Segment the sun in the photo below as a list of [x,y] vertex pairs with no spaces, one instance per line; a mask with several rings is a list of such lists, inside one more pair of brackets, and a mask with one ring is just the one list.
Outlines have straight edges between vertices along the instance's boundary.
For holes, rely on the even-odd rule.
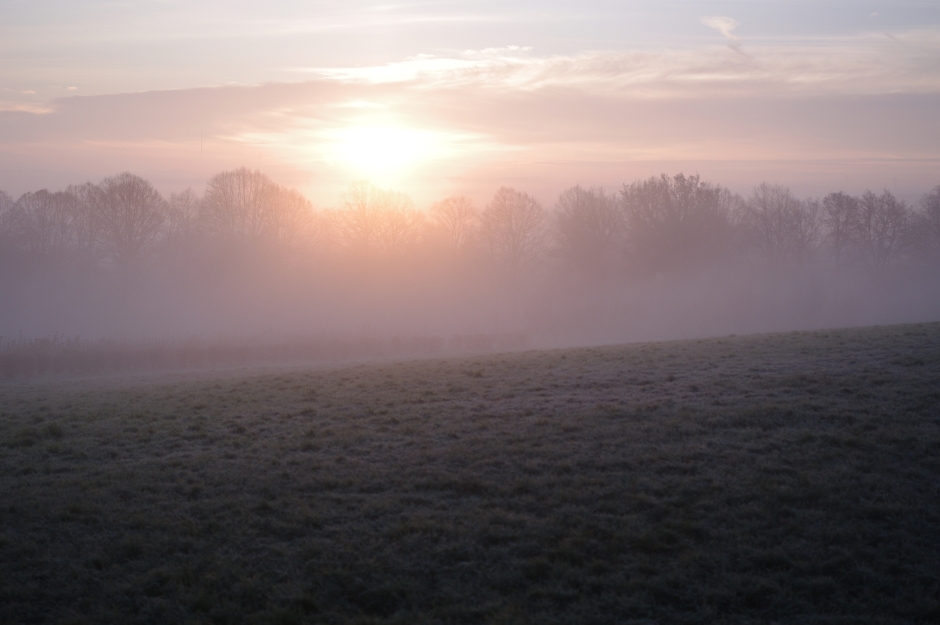
[[439,156],[445,151],[440,139],[434,133],[404,126],[361,125],[337,129],[330,134],[334,158],[358,176],[380,181],[394,179],[406,174],[416,167]]

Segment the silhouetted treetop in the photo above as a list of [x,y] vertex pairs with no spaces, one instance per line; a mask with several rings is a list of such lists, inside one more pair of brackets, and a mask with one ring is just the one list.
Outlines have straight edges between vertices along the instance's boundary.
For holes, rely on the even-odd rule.
[[12,242],[10,234],[12,223],[10,216],[10,212],[14,203],[11,197],[5,192],[0,189],[0,253],[7,251]]
[[340,208],[332,214],[332,223],[342,246],[356,254],[399,253],[420,240],[426,219],[423,214],[416,210],[407,194],[391,190],[380,189],[364,180],[352,183],[342,198]]
[[44,189],[34,192],[29,192],[20,197],[10,211],[10,231],[20,249],[34,255],[61,257],[69,248],[72,235],[73,197],[63,192],[50,192]]
[[502,187],[496,193],[484,211],[481,218],[481,233],[492,258],[497,264],[507,267],[511,270],[518,270],[538,259],[543,250],[545,242],[547,222],[546,212],[533,197],[509,187]]
[[620,197],[625,220],[628,253],[639,267],[651,270],[684,266],[721,254],[732,239],[733,214],[736,204],[735,197],[721,188],[701,181],[698,175],[686,176],[681,173],[670,178],[665,175],[623,186]]
[[936,253],[940,252],[940,184],[929,193],[924,196],[921,201],[922,215],[918,230],[922,233],[926,246],[931,252]]
[[431,210],[436,223],[444,232],[453,249],[461,249],[466,245],[471,237],[479,219],[479,212],[475,207],[471,199],[465,196],[452,196],[433,204]]
[[881,196],[867,190],[860,198],[857,225],[857,238],[864,258],[872,268],[883,268],[897,258],[907,249],[911,242],[910,226],[913,220],[913,210],[904,202],[899,200],[885,189]]
[[154,245],[161,233],[166,218],[165,201],[150,183],[141,177],[125,172],[103,180],[99,186],[97,215],[100,220],[100,230],[105,251],[116,265],[130,268],[143,260],[146,251]]
[[271,220],[268,209],[270,203],[274,185],[267,176],[258,171],[252,171],[244,167],[238,169],[219,173],[209,180],[202,204],[202,215],[203,225],[207,233],[218,238],[243,242],[259,239],[268,227]]
[[[591,284],[593,289],[677,275],[692,279],[708,270],[735,271],[760,258],[759,268],[777,267],[822,272],[833,277],[856,275],[877,281],[906,265],[931,268],[940,258],[940,185],[923,196],[916,210],[887,191],[852,196],[844,192],[829,193],[821,200],[797,197],[787,187],[766,183],[756,186],[746,200],[723,187],[702,181],[698,175],[662,175],[624,185],[616,192],[573,185],[559,194],[550,213],[531,195],[506,186],[499,188],[481,212],[467,196],[453,195],[431,204],[428,211],[418,210],[405,192],[379,188],[366,181],[352,182],[334,209],[319,212],[301,192],[275,183],[264,174],[244,167],[218,173],[209,180],[202,195],[190,188],[163,198],[149,181],[128,172],[58,191],[42,190],[25,193],[16,200],[0,191],[0,281],[59,276],[67,281],[80,272],[108,277],[110,267],[147,268],[172,281],[188,276],[220,276],[235,266],[322,276],[349,268],[390,276],[413,270],[437,277],[453,271],[476,286],[500,284],[499,276],[510,277],[514,288],[529,280],[563,277],[565,284]],[[460,290],[456,273],[448,288]],[[408,277],[402,284],[420,284]],[[248,262],[230,263],[236,256]]]
[[564,263],[574,268],[583,276],[604,276],[622,256],[623,238],[625,234],[625,217],[615,195],[608,194],[601,188],[586,189],[575,185],[560,194],[555,206],[554,233],[556,250]]
[[750,243],[756,247],[770,263],[777,263],[804,259],[815,247],[819,240],[822,223],[820,219],[818,202],[803,201],[793,195],[787,187],[763,183],[755,188],[747,201],[743,224]]

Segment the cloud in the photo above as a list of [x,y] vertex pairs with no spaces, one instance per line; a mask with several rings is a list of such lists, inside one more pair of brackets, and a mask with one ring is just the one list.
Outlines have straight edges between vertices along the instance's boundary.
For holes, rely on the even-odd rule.
[[533,48],[530,46],[525,46],[509,45],[509,46],[485,48],[480,50],[465,50],[463,54],[466,58],[497,58],[509,56],[517,56],[521,54],[530,52]]
[[[523,48],[509,47],[436,56],[421,54],[394,63],[358,68],[298,68],[299,82],[63,98],[50,103],[40,116],[23,110],[0,112],[0,187],[11,193],[99,178],[124,169],[142,173],[166,190],[200,186],[215,172],[243,165],[261,168],[281,183],[298,185],[321,205],[329,205],[352,178],[323,154],[329,143],[354,128],[414,128],[449,157],[433,161],[401,188],[423,189],[429,198],[472,183],[487,193],[504,183],[555,194],[554,184],[615,183],[664,171],[718,171],[708,163],[729,162],[721,176],[753,177],[754,163],[808,162],[808,158],[842,163],[850,169],[873,159],[921,159],[918,166],[935,180],[940,130],[933,120],[940,101],[940,29],[897,32],[893,41],[882,34],[752,45],[746,58],[723,46],[653,51],[598,51],[543,57]],[[866,165],[869,179],[878,167]]]
[[707,16],[700,19],[701,23],[708,27],[713,29],[720,33],[732,41],[737,41],[737,37],[733,35],[733,30],[741,24],[733,18],[722,16]]
[[524,48],[512,47],[465,52],[451,56],[418,55],[399,62],[357,68],[295,68],[296,72],[350,84],[383,84],[408,83],[419,89],[464,88],[526,91],[553,88],[575,89],[596,94],[612,94],[635,98],[691,98],[707,95],[830,94],[919,93],[940,91],[940,30],[933,28],[890,35],[879,33],[848,37],[749,46],[748,55],[743,55],[732,41],[727,48],[645,51],[594,51],[570,55],[536,56]]
[[745,163],[737,174],[729,164],[718,181],[730,183],[746,178],[762,162],[853,161],[899,159],[890,170],[904,169],[903,159],[922,159],[921,168],[935,172],[940,159],[940,128],[931,122],[940,103],[940,94],[827,95],[777,96],[770,93],[714,94],[703,97],[637,98],[628,90],[596,90],[550,87],[534,89],[456,89],[409,83],[339,83],[328,78],[303,83],[185,90],[62,99],[46,114],[0,113],[0,188],[15,193],[42,187],[55,188],[129,169],[149,177],[164,191],[192,186],[198,190],[213,173],[239,166],[259,167],[280,183],[298,185],[319,205],[329,205],[354,176],[329,158],[330,145],[349,128],[415,128],[441,153],[413,178],[387,185],[408,189],[419,202],[450,193],[460,180],[485,194],[501,184],[517,184],[552,198],[556,186],[585,181],[612,184],[663,171],[714,171],[716,161]]

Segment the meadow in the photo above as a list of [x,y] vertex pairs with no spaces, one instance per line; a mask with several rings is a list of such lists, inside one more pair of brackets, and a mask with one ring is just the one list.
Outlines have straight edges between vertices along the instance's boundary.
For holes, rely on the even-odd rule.
[[428,359],[179,371],[73,377],[60,375],[0,380],[0,623],[940,623],[940,324],[934,323]]

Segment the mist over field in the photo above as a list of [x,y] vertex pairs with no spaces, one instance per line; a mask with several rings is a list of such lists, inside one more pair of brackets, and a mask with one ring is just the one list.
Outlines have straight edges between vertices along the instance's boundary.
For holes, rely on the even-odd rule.
[[0,624],[297,624],[552,624],[940,624],[940,3],[936,0],[450,0],[442,2],[186,0],[0,0]]
[[940,7],[922,0],[898,0],[889,6],[834,0],[747,3],[511,1],[427,3],[192,3],[40,0],[3,7],[0,69],[0,205],[0,351],[6,354],[85,349],[282,348],[281,356],[307,354],[440,353],[597,344],[940,319],[940,123]]
[[783,185],[763,183],[744,196],[693,175],[675,174],[628,182],[615,189],[573,186],[546,203],[520,189],[501,187],[483,202],[457,194],[417,207],[406,192],[353,182],[333,207],[316,207],[296,190],[278,184],[259,171],[241,168],[215,174],[204,187],[162,196],[147,180],[128,172],[60,190],[36,190],[15,198],[0,194],[0,334],[7,349],[39,340],[179,344],[187,341],[260,345],[329,340],[422,341],[431,353],[514,347],[565,346],[787,330],[940,320],[940,185],[911,205],[884,189],[855,196],[835,191],[819,198],[798,197]]

